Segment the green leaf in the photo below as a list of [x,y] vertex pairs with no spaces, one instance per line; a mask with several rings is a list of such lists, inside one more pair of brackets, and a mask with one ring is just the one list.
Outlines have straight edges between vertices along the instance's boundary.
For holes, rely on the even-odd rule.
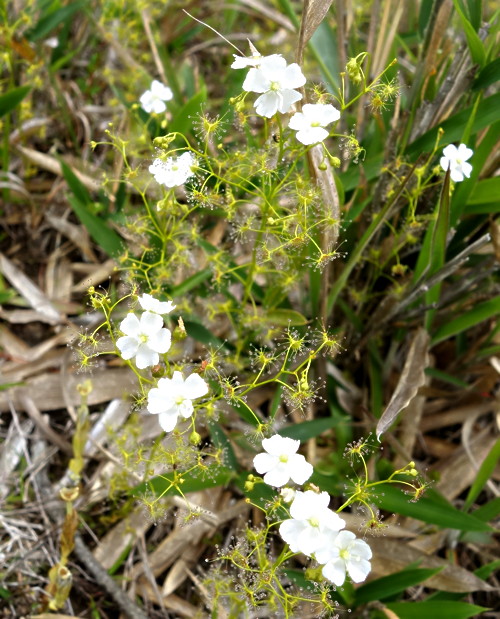
[[93,213],[91,209],[92,202],[88,192],[69,167],[64,161],[60,160],[64,177],[74,195],[67,198],[69,202],[78,218],[88,231],[93,240],[109,255],[113,257],[121,255],[123,251],[123,243],[121,237],[100,218]]
[[497,559],[482,566],[473,572],[475,575],[484,580],[486,580],[495,572],[500,569],[500,559]]
[[431,344],[434,345],[440,342],[463,332],[481,322],[500,315],[500,296],[495,297],[477,305],[468,311],[461,313],[456,319],[449,320],[439,327],[434,334]]
[[7,114],[15,108],[25,97],[31,89],[31,86],[23,86],[12,89],[6,93],[0,96],[0,118]]
[[221,426],[221,425],[216,422],[210,422],[208,426],[211,437],[214,444],[218,449],[223,449],[225,453],[224,458],[225,463],[230,470],[236,471],[240,468],[238,465],[238,461],[231,443]]
[[490,526],[471,515],[458,510],[436,492],[430,489],[417,502],[411,502],[411,498],[395,487],[389,484],[382,484],[373,500],[378,507],[390,512],[394,512],[445,528],[456,529],[464,531],[492,531]]
[[461,602],[451,601],[433,601],[429,602],[395,602],[386,604],[387,608],[395,613],[399,619],[442,619],[446,618],[461,619],[467,619],[487,610],[486,608]]
[[294,310],[283,308],[278,308],[265,311],[264,316],[267,323],[280,326],[298,326],[307,324],[308,320],[300,313]]
[[[183,494],[194,492],[227,484],[235,475],[233,471],[224,467],[218,467],[210,466],[210,472],[205,475],[201,474],[197,467],[192,471],[170,473],[156,477],[135,487],[131,493],[134,496],[139,496],[151,490],[157,496],[161,496],[182,495],[177,486],[181,488]],[[179,482],[180,477],[183,481]]]
[[327,417],[328,418],[317,419],[296,424],[280,429],[278,433],[282,436],[291,438],[295,440],[299,440],[302,442],[318,436],[325,431],[334,427],[340,423],[338,419]]
[[[434,146],[439,127],[443,128],[446,143],[456,142],[462,137],[463,129],[472,113],[473,106],[456,114],[439,125],[430,130],[422,136],[410,144],[406,151],[408,155],[416,155],[422,152],[431,152]],[[476,133],[481,130],[500,119],[500,92],[484,99],[478,106],[475,120],[472,129],[472,133]]]
[[477,498],[479,494],[491,476],[497,465],[500,460],[500,438],[494,445],[482,463],[467,496],[463,509],[468,510]]
[[474,28],[463,12],[457,0],[453,0],[454,5],[462,23],[473,62],[481,67],[485,66],[486,59],[486,55],[483,43],[474,29]]
[[498,210],[498,206],[500,197],[500,177],[495,177],[482,180],[475,184],[473,191],[472,191],[467,203],[468,205],[481,204],[494,204]]
[[483,505],[471,513],[474,517],[485,522],[489,522],[497,518],[500,514],[500,497],[496,497],[487,503]]
[[224,346],[225,343],[214,335],[205,327],[202,324],[195,321],[185,320],[184,325],[188,336],[203,344],[208,345],[213,345],[218,348]]
[[196,121],[200,115],[207,98],[206,88],[204,86],[200,91],[193,96],[180,110],[175,113],[172,120],[168,126],[168,132],[178,132],[184,134],[190,132],[193,124],[193,120]]
[[491,62],[484,67],[479,74],[476,79],[472,87],[474,89],[485,89],[499,80],[500,80],[500,58],[497,58]]
[[437,568],[433,569],[409,569],[398,572],[385,577],[379,578],[359,587],[355,593],[355,601],[357,605],[373,601],[382,600],[404,591],[408,588],[421,583],[440,572],[442,568]]
[[45,38],[50,32],[60,24],[69,20],[75,12],[79,10],[84,4],[82,1],[72,1],[67,4],[67,5],[55,10],[41,18],[35,26],[26,33],[26,38],[32,42]]
[[198,272],[186,279],[180,284],[171,290],[171,295],[173,298],[185,295],[188,292],[199,285],[204,282],[212,276],[212,271],[208,268],[202,270]]

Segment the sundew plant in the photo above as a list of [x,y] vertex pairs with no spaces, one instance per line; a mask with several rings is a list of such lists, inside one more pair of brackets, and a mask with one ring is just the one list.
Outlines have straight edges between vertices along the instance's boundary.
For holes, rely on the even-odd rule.
[[[25,439],[20,486],[5,491],[18,511],[28,495],[50,497],[39,523],[34,516],[29,534],[51,525],[50,542],[36,569],[16,572],[27,560],[30,536],[16,538],[8,507],[1,553],[16,549],[2,576],[0,594],[10,612],[62,613],[84,617],[343,617],[487,617],[498,586],[495,523],[499,510],[496,466],[500,453],[495,424],[500,344],[498,131],[500,127],[498,13],[489,2],[425,0],[412,3],[278,0],[266,6],[242,1],[233,6],[109,1],[98,3],[33,2],[22,13],[14,3],[3,6],[7,93],[0,97],[5,132],[3,192],[7,204],[37,203],[29,179],[40,168],[64,185],[65,224],[48,210],[45,221],[73,244],[68,249],[96,268],[72,267],[87,277],[57,297],[57,273],[51,295],[37,288],[14,262],[15,248],[1,256],[7,321],[17,319],[9,305],[32,306],[35,321],[45,314],[57,344],[68,343],[72,358],[61,366],[65,412],[54,416],[55,429],[40,415],[33,372],[7,363],[5,387],[15,431],[34,423],[42,437]],[[44,103],[35,98],[47,79],[61,112],[62,140],[45,148],[50,123],[39,120]],[[37,465],[51,442],[61,449],[55,461]],[[47,269],[65,252],[53,249]],[[80,118],[83,129],[75,133],[73,118]],[[71,443],[60,431],[71,427]]]

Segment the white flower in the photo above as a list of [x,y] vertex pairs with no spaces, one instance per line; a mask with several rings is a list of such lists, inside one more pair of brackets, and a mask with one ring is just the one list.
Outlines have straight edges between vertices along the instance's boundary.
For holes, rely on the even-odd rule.
[[158,183],[170,188],[184,184],[188,179],[194,175],[193,168],[195,164],[195,158],[190,152],[186,152],[177,158],[171,157],[166,160],[163,160],[158,158],[154,160],[152,165],[149,166],[149,172],[151,172]]
[[449,169],[451,170],[450,175],[452,180],[456,182],[460,182],[464,180],[464,177],[469,178],[472,170],[472,165],[466,161],[473,155],[473,151],[464,144],[460,144],[458,148],[455,145],[451,144],[443,149],[443,155],[440,160],[441,167],[446,171]]
[[156,299],[151,295],[147,294],[143,294],[138,300],[142,308],[147,311],[161,315],[167,314],[171,312],[176,306],[171,302],[173,301],[162,302]]
[[120,325],[120,330],[126,335],[117,340],[116,344],[120,352],[123,359],[128,360],[135,356],[136,358],[136,364],[139,369],[143,369],[158,364],[159,360],[159,353],[166,353],[169,349],[171,345],[171,333],[164,325],[161,315],[145,311],[141,316],[140,321],[134,313],[129,313]]
[[292,518],[281,523],[279,530],[281,536],[289,545],[292,552],[302,552],[310,557],[324,544],[325,534],[329,532],[336,532],[345,527],[345,522],[334,512],[328,508],[330,497],[326,491],[319,494],[309,490],[305,492],[297,491],[295,498],[290,508],[290,514]]
[[315,552],[315,559],[320,563],[325,563],[322,572],[325,577],[339,587],[344,583],[347,572],[353,582],[358,583],[364,581],[371,569],[370,560],[372,556],[371,549],[367,543],[359,539],[350,531],[341,531],[337,533],[330,533],[325,536],[325,544]]
[[253,463],[255,468],[260,474],[264,474],[264,482],[269,485],[277,487],[284,486],[291,479],[298,484],[302,484],[313,474],[313,469],[312,465],[308,463],[302,455],[296,453],[300,446],[300,441],[274,434],[271,438],[262,440],[262,446],[267,453],[261,453],[255,456]]
[[297,131],[296,137],[303,145],[311,145],[322,141],[328,137],[329,132],[323,128],[329,124],[336,121],[340,118],[340,113],[332,104],[305,104],[300,112],[295,113],[291,118],[289,124],[290,128]]
[[192,400],[202,397],[208,393],[208,384],[197,374],[191,374],[185,381],[180,371],[174,371],[172,378],[161,378],[158,382],[158,386],[149,391],[147,409],[150,413],[159,415],[159,423],[163,430],[168,432],[173,430],[177,422],[179,415],[187,420],[192,414],[194,409]]
[[153,112],[158,114],[163,113],[166,109],[165,101],[169,101],[173,98],[173,94],[170,88],[166,86],[157,80],[153,80],[150,89],[144,92],[140,99],[141,106],[146,112],[151,113]]
[[254,103],[256,111],[259,115],[271,118],[278,110],[282,113],[288,112],[292,104],[301,99],[302,95],[294,89],[303,86],[306,80],[298,64],[294,63],[287,66],[286,60],[278,54],[262,57],[259,68],[251,68],[243,84],[243,90],[262,93]]

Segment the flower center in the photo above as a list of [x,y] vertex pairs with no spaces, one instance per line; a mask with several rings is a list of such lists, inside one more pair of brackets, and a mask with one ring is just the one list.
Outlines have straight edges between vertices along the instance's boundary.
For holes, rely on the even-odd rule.
[[175,400],[175,404],[178,406],[182,405],[185,399],[184,396],[178,395]]
[[171,171],[177,171],[179,170],[179,166],[177,164],[173,164],[171,169],[173,170]]
[[275,91],[275,92],[280,90],[280,83],[276,81],[272,81],[270,86],[270,90]]
[[139,339],[140,342],[144,344],[148,342],[148,336],[145,334],[140,334],[138,339]]
[[311,127],[317,127],[321,126],[319,122],[316,121],[311,123]]
[[309,524],[313,527],[319,527],[319,519],[314,517],[313,517],[308,520]]
[[340,557],[345,561],[349,560],[350,556],[349,550],[347,549],[341,549],[339,553]]
[[288,455],[283,455],[285,454],[279,456],[279,458],[280,462],[284,463],[288,462]]

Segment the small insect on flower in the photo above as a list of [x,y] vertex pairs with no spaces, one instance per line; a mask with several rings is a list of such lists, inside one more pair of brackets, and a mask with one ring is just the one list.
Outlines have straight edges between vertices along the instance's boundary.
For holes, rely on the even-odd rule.
[[464,144],[460,144],[457,149],[456,145],[450,144],[443,149],[443,155],[440,160],[440,164],[443,170],[446,171],[450,168],[450,178],[455,182],[459,182],[463,181],[465,177],[469,178],[472,171],[472,165],[467,160],[473,155],[473,151]]
[[159,114],[164,112],[166,108],[165,102],[171,100],[173,97],[173,93],[171,89],[157,80],[153,80],[150,89],[144,92],[140,98],[140,102],[142,109],[149,113],[155,113]]

